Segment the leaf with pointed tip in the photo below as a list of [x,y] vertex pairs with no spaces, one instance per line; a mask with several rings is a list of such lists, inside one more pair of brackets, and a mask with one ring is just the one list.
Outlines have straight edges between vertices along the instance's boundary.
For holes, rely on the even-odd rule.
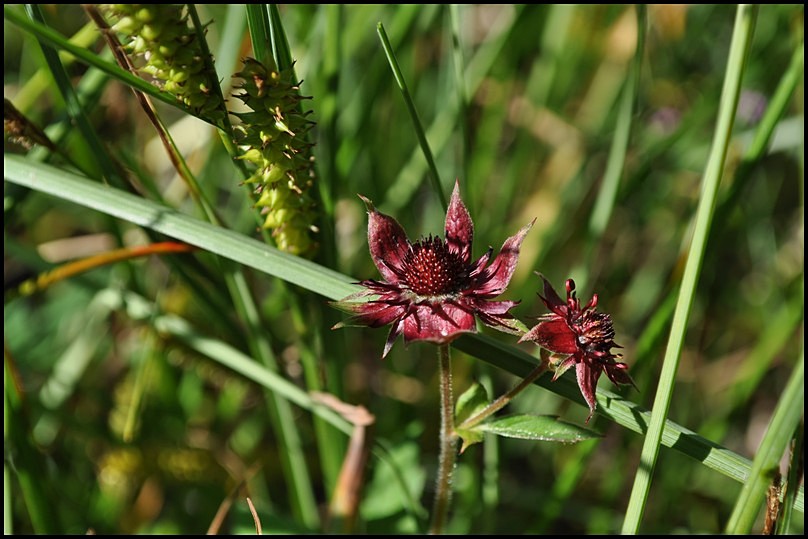
[[455,409],[455,424],[460,425],[469,418],[474,416],[483,410],[489,404],[489,399],[485,387],[476,382],[457,398]]
[[[469,418],[473,417],[483,410],[488,405],[489,399],[485,388],[475,381],[463,394],[459,396],[456,402],[455,413],[455,425],[461,425]],[[461,438],[462,442],[460,453],[463,453],[467,447],[483,440],[484,434],[477,426],[470,428],[456,428],[457,435]]]
[[489,432],[502,436],[522,439],[568,443],[573,443],[601,436],[592,431],[559,419],[555,416],[511,415],[481,424],[477,428],[482,431]]

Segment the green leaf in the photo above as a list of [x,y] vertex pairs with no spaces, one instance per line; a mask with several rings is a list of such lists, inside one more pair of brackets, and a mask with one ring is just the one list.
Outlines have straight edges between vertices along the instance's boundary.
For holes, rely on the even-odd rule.
[[476,382],[457,398],[455,409],[455,424],[460,425],[467,419],[474,416],[483,410],[488,404],[489,398],[485,389],[481,384]]
[[560,420],[555,416],[511,415],[482,424],[476,427],[480,430],[507,437],[534,440],[573,443],[593,438],[600,437],[597,433],[576,425]]
[[[456,402],[455,413],[455,425],[461,425],[469,418],[475,416],[488,406],[489,400],[486,390],[483,386],[476,382],[463,393],[459,396]],[[483,441],[484,434],[480,429],[478,424],[470,428],[462,428],[458,427],[455,429],[457,434],[462,440],[460,451],[461,454],[471,445]]]

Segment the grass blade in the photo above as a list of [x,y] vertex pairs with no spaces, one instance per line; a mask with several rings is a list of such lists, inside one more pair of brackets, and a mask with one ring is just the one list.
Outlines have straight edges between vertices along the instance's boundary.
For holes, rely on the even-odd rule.
[[671,331],[653,407],[652,415],[621,533],[634,535],[638,532],[658,455],[667,415],[673,395],[673,389],[691,308],[695,299],[696,289],[712,220],[715,203],[727,153],[737,106],[742,78],[756,18],[757,6],[739,5],[737,12],[715,132],[711,152],[706,166],[693,234],[672,324]]
[[[356,279],[304,259],[285,254],[259,241],[229,230],[216,227],[139,197],[97,184],[69,173],[13,155],[4,155],[4,173],[6,180],[154,230],[312,291],[328,299],[340,299],[360,289],[352,284]],[[749,475],[750,461],[671,421],[665,421],[661,439],[662,444],[697,459],[705,465],[739,482],[744,482]],[[468,335],[457,340],[454,347],[522,378],[536,367],[537,358],[485,335]],[[638,433],[646,433],[652,415],[640,406],[616,394],[598,389],[598,412],[626,428]],[[552,383],[547,376],[539,379],[537,384],[572,401],[585,405],[574,380],[565,376]],[[802,487],[794,505],[798,511],[803,512],[803,491]]]
[[769,425],[753,461],[749,479],[745,482],[726,527],[727,534],[749,534],[764,502],[767,490],[779,469],[779,463],[804,410],[804,352],[800,357],[788,383],[778,402]]
[[403,76],[383,25],[380,21],[377,25],[377,31],[390,66],[406,105],[422,151],[430,169],[433,187],[437,194],[440,201],[441,205],[444,210],[448,207],[447,200],[442,187],[438,170],[423,127]]
[[87,48],[76,45],[54,30],[37,22],[29,20],[17,12],[17,8],[6,5],[4,9],[4,17],[19,27],[35,36],[43,42],[58,49],[66,51],[74,56],[83,63],[97,68],[108,75],[153,97],[163,102],[180,109],[189,114],[193,114],[192,111],[186,110],[173,96],[161,91],[153,85],[90,52]]

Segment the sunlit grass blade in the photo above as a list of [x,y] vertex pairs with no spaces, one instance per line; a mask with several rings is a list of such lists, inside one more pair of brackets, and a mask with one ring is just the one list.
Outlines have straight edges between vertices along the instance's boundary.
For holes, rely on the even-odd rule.
[[430,170],[430,179],[443,209],[446,210],[448,204],[433,155],[422,124],[404,78],[383,25],[380,21],[377,25],[377,30],[382,46],[406,105],[422,152]]
[[646,8],[642,3],[635,6],[637,22],[637,42],[633,60],[630,65],[621,95],[614,135],[602,181],[588,224],[588,237],[586,262],[579,271],[587,273],[594,263],[593,256],[613,212],[628,150],[636,100],[644,55],[645,30],[647,23]]
[[[482,84],[485,77],[496,62],[498,56],[507,43],[513,23],[518,17],[523,6],[517,5],[511,10],[503,10],[492,24],[490,31],[492,37],[471,56],[465,68],[466,96],[473,96]],[[386,208],[399,209],[407,207],[421,182],[423,175],[429,171],[428,161],[423,158],[423,151],[420,147],[413,150],[409,159],[399,173],[394,183],[388,190],[384,204]],[[453,137],[457,116],[456,103],[447,103],[440,111],[426,130],[424,139],[429,142],[434,153],[439,154]]]
[[733,535],[750,533],[766,497],[766,492],[775,477],[775,472],[779,473],[779,464],[804,411],[804,351],[798,361],[773,413],[771,420],[753,461],[748,480],[745,482],[726,527],[726,532]]
[[757,6],[740,5],[737,10],[735,26],[731,43],[716,126],[709,158],[706,165],[693,234],[663,364],[652,413],[622,530],[623,534],[636,534],[639,530],[660,448],[667,415],[673,395],[675,381],[691,308],[695,298],[697,285],[712,220],[715,203],[731,136],[748,49],[751,43],[757,11]]
[[[41,68],[21,87],[15,99],[17,107],[24,111],[28,111],[37,101],[48,84],[48,70]],[[98,35],[94,25],[90,21],[77,32],[73,36],[69,38],[70,42],[80,47],[88,47],[97,40]],[[76,60],[75,58],[67,53],[63,51],[59,53],[61,63],[67,67]]]
[[272,52],[278,67],[281,71],[293,68],[293,61],[290,48],[288,42],[281,20],[280,14],[278,10],[277,4],[269,4],[267,7],[268,13],[269,35],[272,48]]
[[[259,241],[230,230],[219,228],[182,214],[177,211],[123,192],[101,186],[82,178],[18,156],[4,155],[4,167],[6,180],[154,230],[310,290],[329,299],[340,299],[358,290],[352,283],[355,279],[309,261],[283,253]],[[670,421],[665,421],[662,435],[662,443],[696,459],[706,466],[741,483],[748,477],[750,465],[748,460]],[[538,359],[485,335],[460,337],[454,347],[522,378],[535,368]],[[598,412],[634,432],[643,433],[647,431],[651,415],[639,406],[613,393],[598,389]],[[583,404],[579,389],[572,379],[563,377],[551,383],[546,376],[536,382],[541,386],[568,399]],[[796,510],[803,512],[803,487],[794,502]]]
[[268,67],[273,66],[277,67],[273,56],[269,17],[266,4],[247,4],[244,9],[246,10],[248,24],[254,56],[260,62]]
[[4,5],[4,17],[22,29],[30,33],[46,43],[60,50],[67,51],[83,63],[97,68],[108,75],[153,97],[172,106],[177,107],[190,114],[191,112],[184,109],[181,105],[173,96],[161,91],[155,86],[90,52],[87,48],[76,45],[54,30],[39,23],[27,19],[19,13],[16,6]]
[[[97,132],[90,122],[69,80],[68,75],[55,49],[46,44],[41,44],[43,54],[65,103],[67,112],[82,135],[82,139],[89,147],[105,179],[114,185],[123,186],[127,184],[110,156],[109,152],[102,142]],[[26,8],[30,17],[38,23],[43,24],[43,18],[40,5],[27,4]]]

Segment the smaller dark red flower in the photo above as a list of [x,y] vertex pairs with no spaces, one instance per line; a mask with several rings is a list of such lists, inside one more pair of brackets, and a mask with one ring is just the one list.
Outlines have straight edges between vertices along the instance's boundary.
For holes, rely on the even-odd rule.
[[599,376],[605,371],[609,379],[616,385],[635,385],[627,371],[628,366],[624,363],[617,361],[623,355],[611,353],[611,348],[621,348],[614,341],[615,332],[610,314],[595,311],[598,301],[597,293],[582,309],[580,301],[576,296],[574,280],[570,279],[566,281],[566,302],[561,299],[546,278],[541,276],[544,283],[544,295],[538,295],[542,301],[551,312],[543,316],[540,322],[521,338],[520,342],[531,341],[553,353],[550,360],[555,367],[554,380],[575,364],[578,385],[590,409],[590,413],[587,422],[591,419],[596,407],[595,393]]
[[[473,222],[459,194],[459,186],[456,181],[445,219],[445,239],[430,236],[411,243],[402,227],[395,219],[376,210],[371,201],[363,197],[369,214],[368,239],[370,254],[384,280],[360,281],[365,289],[331,305],[354,315],[333,328],[355,325],[374,327],[391,326],[382,357],[386,356],[399,335],[403,334],[405,345],[413,341],[428,341],[441,344],[449,343],[464,333],[476,331],[476,316],[487,325],[508,333],[521,334],[525,326],[508,312],[518,301],[491,301],[504,292],[515,270],[522,241],[533,223],[526,225],[515,235],[507,239],[489,266],[492,248],[472,263]],[[374,297],[368,301],[360,301],[368,297]]]

